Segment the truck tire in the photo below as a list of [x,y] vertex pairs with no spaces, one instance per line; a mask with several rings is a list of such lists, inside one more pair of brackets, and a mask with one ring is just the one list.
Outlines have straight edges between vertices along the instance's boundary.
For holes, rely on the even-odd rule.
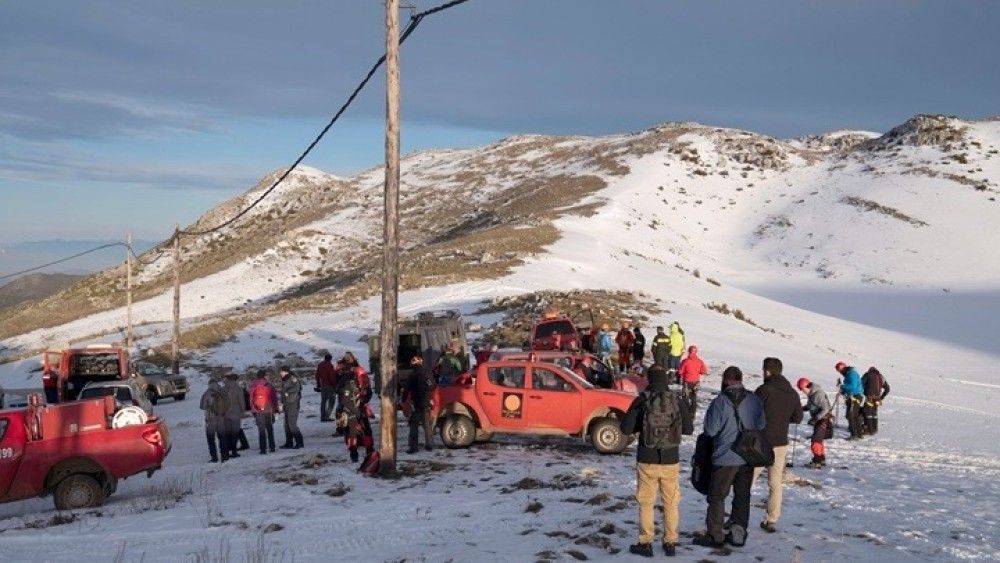
[[156,405],[159,397],[157,392],[154,387],[150,386],[145,390],[146,397],[149,401],[151,405]]
[[598,419],[592,426],[590,433],[591,442],[596,451],[603,454],[618,454],[625,450],[628,445],[629,439],[621,430],[619,425],[619,421],[614,418],[607,417]]
[[475,425],[472,419],[463,415],[454,414],[447,417],[442,424],[440,434],[442,442],[449,448],[465,448],[469,446],[475,441],[476,431]]
[[177,395],[176,394],[175,399],[177,401],[183,401],[186,397],[186,393],[182,393]]
[[91,475],[78,473],[69,476],[59,482],[53,493],[54,503],[57,510],[70,510],[100,506],[104,502],[105,494],[104,487]]

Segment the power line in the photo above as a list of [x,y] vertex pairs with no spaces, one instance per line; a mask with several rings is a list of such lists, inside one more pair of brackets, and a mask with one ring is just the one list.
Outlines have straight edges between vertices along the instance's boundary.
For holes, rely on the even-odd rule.
[[[229,219],[211,228],[195,231],[183,230],[179,231],[174,235],[199,236],[216,232],[232,224],[244,216],[262,201],[282,183],[310,153],[354,101],[376,72],[384,63],[387,55],[383,54],[375,63],[343,104],[326,125],[287,170],[267,189],[255,200],[251,204]],[[424,18],[468,1],[469,0],[454,0],[412,15],[407,26],[400,36],[399,41],[400,46],[410,36]]]
[[121,246],[129,248],[127,244],[122,242],[115,242],[106,244],[66,257],[48,263],[24,270],[0,276],[0,280],[11,278],[34,272],[45,268],[63,263],[83,256],[91,253],[110,248]]

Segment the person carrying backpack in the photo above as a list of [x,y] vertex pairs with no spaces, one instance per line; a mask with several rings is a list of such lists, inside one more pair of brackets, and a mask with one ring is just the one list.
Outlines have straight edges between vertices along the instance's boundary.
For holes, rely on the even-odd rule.
[[669,369],[670,355],[670,337],[666,333],[664,327],[658,326],[656,329],[656,334],[653,338],[651,346],[651,353],[653,357],[654,364],[665,369]]
[[865,401],[863,388],[860,376],[855,368],[848,366],[843,362],[838,362],[835,367],[836,371],[842,375],[843,379],[839,389],[845,400],[845,415],[847,419],[850,435],[849,440],[859,440],[863,438],[864,432],[864,421],[862,410]]
[[211,379],[206,390],[202,395],[200,401],[200,409],[205,412],[205,431],[211,462],[216,463],[220,461],[219,457],[221,453],[221,462],[228,461],[230,451],[225,426],[225,415],[228,409],[225,394],[217,379]]
[[229,458],[236,458],[240,457],[238,452],[240,439],[241,422],[245,409],[245,391],[239,382],[237,373],[228,373],[222,389],[226,399],[226,411],[224,417],[224,430],[226,441],[226,448]]
[[832,437],[833,429],[833,410],[826,394],[818,384],[811,382],[806,378],[800,378],[796,385],[800,391],[807,394],[807,403],[802,410],[810,413],[810,419],[807,423],[814,427],[811,439],[811,450],[813,457],[810,463],[805,466],[812,469],[820,469],[826,465],[824,440]]
[[865,401],[862,409],[862,413],[864,420],[864,433],[871,435],[875,435],[878,431],[878,410],[882,402],[889,393],[890,389],[888,382],[876,367],[870,367],[862,378],[862,386],[865,397]]
[[454,343],[449,343],[446,348],[445,352],[439,357],[434,367],[433,372],[437,378],[437,383],[441,385],[447,385],[452,383],[456,377],[463,372],[463,364],[457,353],[458,346]]
[[[704,417],[704,431],[713,441],[712,462],[713,466],[706,519],[707,533],[695,535],[694,544],[708,547],[721,547],[726,543],[741,548],[747,540],[753,469],[737,450],[745,435],[763,430],[765,426],[764,408],[758,397],[744,388],[742,383],[743,375],[739,368],[731,365],[722,374],[722,391],[710,404]],[[724,533],[725,501],[731,489],[733,493],[729,534]]]
[[368,414],[366,395],[370,394],[370,390],[366,391],[363,386],[367,378],[358,377],[365,371],[359,367],[351,372],[353,376],[341,378],[338,394],[345,426],[344,434],[345,442],[348,447],[351,461],[356,463],[359,459],[358,447],[363,446],[366,450],[366,459],[372,452],[374,441]]
[[297,376],[293,375],[287,366],[280,367],[282,409],[284,413],[284,420],[285,442],[280,448],[285,449],[301,449],[304,445],[303,436],[298,426],[298,420],[300,408],[302,384]]
[[251,411],[254,417],[258,432],[260,453],[265,455],[269,449],[271,453],[275,452],[274,426],[275,414],[277,410],[278,400],[277,392],[274,387],[267,379],[267,373],[263,370],[259,370],[249,389]]
[[[792,387],[789,381],[782,375],[783,367],[781,360],[773,357],[763,359],[762,370],[764,381],[754,392],[763,404],[766,423],[764,433],[773,449],[774,455],[773,463],[766,467],[768,475],[768,495],[765,519],[760,524],[761,529],[774,534],[781,514],[783,495],[783,479],[789,443],[789,424],[799,424],[803,418],[803,411],[798,394]],[[761,474],[765,467],[756,467],[753,474],[754,482]]]
[[424,365],[422,356],[417,355],[412,358],[410,364],[413,368],[408,380],[403,402],[409,404],[411,412],[408,418],[409,429],[408,454],[415,454],[418,450],[418,438],[420,428],[423,427],[425,450],[432,451],[434,421],[432,417],[433,405],[433,393],[436,386],[434,375]]
[[652,366],[647,370],[648,386],[632,403],[620,424],[621,431],[628,435],[639,434],[636,466],[637,482],[636,499],[639,505],[639,532],[638,543],[629,548],[631,553],[649,557],[653,556],[652,543],[654,536],[654,511],[658,492],[663,496],[664,518],[662,546],[668,556],[674,556],[679,537],[680,470],[678,449],[682,435],[691,435],[693,431],[693,414],[681,394],[669,389],[667,372],[661,366]]

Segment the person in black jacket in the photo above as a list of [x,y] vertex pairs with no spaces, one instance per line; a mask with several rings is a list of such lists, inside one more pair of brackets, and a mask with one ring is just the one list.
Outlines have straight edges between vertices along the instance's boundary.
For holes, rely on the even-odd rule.
[[646,342],[645,336],[643,335],[639,326],[636,326],[633,331],[635,339],[633,345],[632,354],[633,362],[637,370],[641,370],[644,357]]
[[436,379],[432,371],[425,366],[421,356],[417,355],[412,358],[410,363],[413,369],[408,379],[403,402],[409,402],[412,411],[408,419],[409,431],[408,454],[415,454],[418,450],[419,429],[423,427],[425,450],[432,451],[434,422],[432,418],[433,402],[433,393],[436,386]]
[[863,406],[861,410],[864,420],[864,424],[862,429],[865,434],[874,435],[878,432],[878,410],[882,402],[889,393],[890,389],[888,382],[876,367],[870,367],[868,371],[862,376],[862,385],[865,397]]
[[[781,514],[783,478],[788,448],[788,432],[790,423],[799,424],[803,419],[803,412],[798,394],[782,374],[783,367],[780,359],[769,357],[763,360],[763,372],[764,382],[754,391],[763,404],[766,424],[764,433],[774,450],[774,464],[767,467],[769,493],[765,520],[761,522],[760,527],[770,533],[774,533]],[[761,474],[764,468],[754,468],[754,481]]]
[[653,555],[651,543],[654,537],[654,510],[658,491],[662,494],[664,507],[663,547],[667,555],[673,556],[679,539],[679,511],[680,493],[679,472],[680,468],[678,448],[681,435],[691,435],[693,431],[693,415],[681,394],[669,389],[667,372],[663,367],[656,365],[647,370],[648,386],[633,402],[619,425],[625,434],[639,434],[637,453],[637,486],[636,499],[639,504],[639,542],[631,547],[629,552],[649,557]]

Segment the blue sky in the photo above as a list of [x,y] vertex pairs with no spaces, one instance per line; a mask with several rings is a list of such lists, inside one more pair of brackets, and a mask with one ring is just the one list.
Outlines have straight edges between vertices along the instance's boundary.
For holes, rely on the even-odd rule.
[[[598,134],[638,130],[670,119],[740,127],[784,137],[841,128],[884,130],[921,111],[979,118],[1000,113],[1000,1],[727,1],[473,0],[425,21],[403,49],[403,149],[483,145],[511,133]],[[327,0],[283,2],[123,1],[58,2],[7,3],[0,18],[0,247],[29,239],[114,239],[130,229],[139,238],[156,240],[167,235],[175,222],[187,223],[212,206],[246,189],[266,172],[289,163],[321,127],[383,48],[383,7],[379,0]],[[344,175],[378,164],[382,157],[383,82],[381,72],[306,164]],[[420,10],[437,3],[417,0]]]

